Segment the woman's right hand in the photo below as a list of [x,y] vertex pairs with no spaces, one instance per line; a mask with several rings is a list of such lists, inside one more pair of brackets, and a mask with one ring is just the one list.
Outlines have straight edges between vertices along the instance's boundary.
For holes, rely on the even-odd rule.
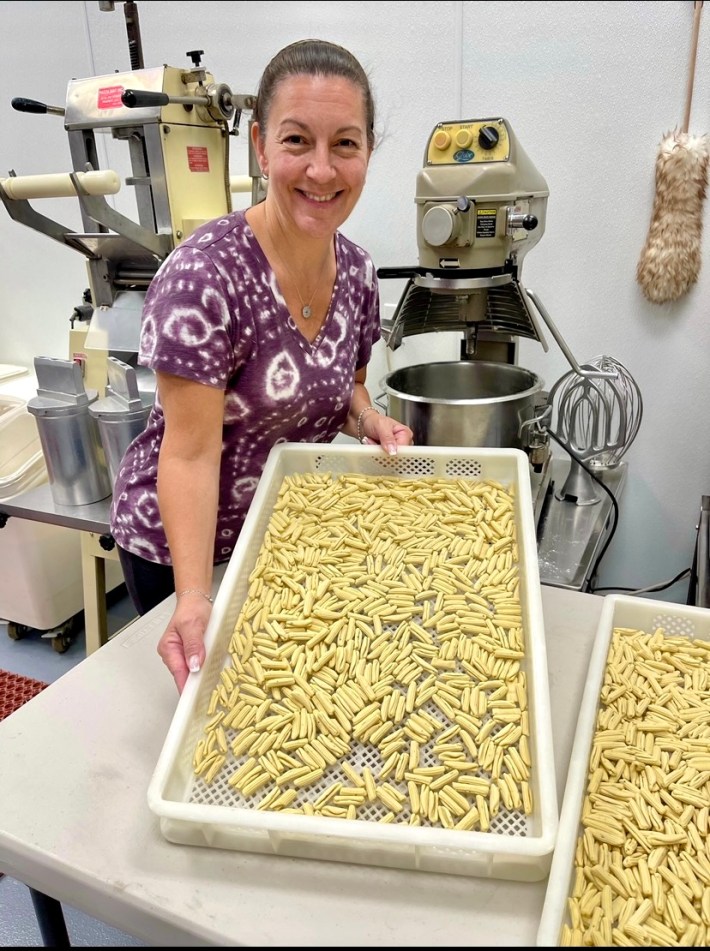
[[182,693],[190,673],[199,671],[205,659],[204,635],[213,605],[203,596],[184,596],[179,598],[174,612],[158,644],[158,653],[172,675],[179,693]]

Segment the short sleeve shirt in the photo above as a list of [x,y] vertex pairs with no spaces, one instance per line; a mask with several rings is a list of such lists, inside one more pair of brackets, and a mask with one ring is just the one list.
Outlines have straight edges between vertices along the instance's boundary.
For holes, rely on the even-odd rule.
[[[368,365],[374,343],[380,338],[379,297],[376,273],[369,254],[338,232],[335,236],[336,278],[329,309],[318,336],[310,343],[297,328],[287,308],[271,268],[241,210],[200,227],[166,258],[148,288],[143,309],[139,364],[221,389],[225,395],[218,517],[214,555],[215,563],[226,561],[231,554],[270,449],[280,442],[331,442],[341,430],[348,415],[356,371]],[[144,430],[127,448],[114,488],[110,520],[112,537],[124,549],[156,564],[172,563],[158,507],[157,484],[158,457],[164,431],[163,414],[158,394]]]

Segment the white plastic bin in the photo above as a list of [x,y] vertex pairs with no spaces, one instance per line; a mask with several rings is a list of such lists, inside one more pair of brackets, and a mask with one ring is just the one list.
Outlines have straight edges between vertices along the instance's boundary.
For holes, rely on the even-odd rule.
[[[528,464],[523,451],[407,446],[391,457],[377,447],[330,445],[307,446],[285,443],[272,450],[223,579],[205,637],[207,657],[200,673],[192,675],[182,694],[148,792],[148,805],[160,818],[160,830],[168,840],[176,843],[493,878],[538,881],[547,875],[557,830],[557,812],[545,643]],[[193,756],[203,726],[212,715],[211,698],[222,677],[235,622],[246,599],[249,583],[285,475],[319,473],[336,475],[343,473],[413,479],[426,476],[448,477],[459,481],[496,480],[513,492],[522,614],[526,649],[522,663],[527,682],[534,809],[530,816],[515,807],[502,808],[489,832],[379,821],[375,813],[358,818],[335,818],[258,809],[221,777],[211,785],[195,778]],[[376,759],[368,744],[353,738],[348,755],[352,769]],[[338,779],[338,764],[325,774],[325,784]],[[239,731],[229,727],[224,738],[228,744]]]
[[[536,943],[538,947],[555,947],[569,944],[564,931],[576,926],[582,936],[575,946],[592,946],[594,933],[601,938],[612,933],[620,939],[609,943],[631,946],[670,946],[686,944],[679,933],[674,940],[659,942],[657,935],[658,908],[665,909],[668,893],[677,894],[672,871],[685,855],[695,864],[697,853],[691,837],[687,843],[681,838],[656,851],[652,862],[653,836],[665,831],[658,812],[637,824],[628,803],[646,802],[640,789],[662,802],[663,820],[675,821],[685,830],[694,823],[692,806],[680,822],[685,803],[674,798],[679,776],[663,782],[676,767],[668,763],[675,750],[680,774],[699,775],[702,782],[693,781],[699,795],[707,799],[707,784],[694,764],[708,748],[707,729],[692,725],[694,709],[707,719],[707,701],[693,708],[693,684],[703,677],[710,638],[710,610],[635,596],[609,595],[604,600],[578,717],[560,818],[559,831],[552,861]],[[623,775],[618,784],[623,793],[615,810],[619,822],[628,833],[628,842],[598,848],[599,868],[637,869],[642,855],[648,870],[645,884],[607,906],[595,900],[596,883],[586,874],[588,907],[600,909],[591,928],[571,904],[581,859],[591,869],[584,852],[584,811],[592,778],[599,762],[592,766],[593,743],[599,727],[600,710],[608,709],[620,698],[627,711],[623,716],[612,709],[618,730],[628,737],[621,745],[644,780]],[[610,685],[609,653],[616,629],[658,636],[654,650],[648,649],[648,666],[629,648],[625,650],[628,660],[620,678],[630,686],[622,692]],[[662,642],[678,638],[705,645],[695,656],[703,659],[688,666],[684,646],[674,645],[677,668],[661,657]],[[690,924],[700,920],[702,888],[691,893],[676,916],[679,930],[684,933]],[[667,720],[668,730],[658,729],[665,714],[661,703],[675,694],[687,702],[690,715]],[[613,797],[614,781],[598,786],[598,798]],[[640,751],[637,745],[646,735],[653,737],[653,752]],[[656,751],[662,748],[661,762],[646,775],[646,764],[653,763]],[[655,710],[655,701],[642,709],[640,700],[655,695],[661,713]],[[654,899],[638,913],[637,908],[650,896]],[[707,946],[704,939],[692,941],[692,946]],[[628,698],[634,698],[634,707],[628,707]]]

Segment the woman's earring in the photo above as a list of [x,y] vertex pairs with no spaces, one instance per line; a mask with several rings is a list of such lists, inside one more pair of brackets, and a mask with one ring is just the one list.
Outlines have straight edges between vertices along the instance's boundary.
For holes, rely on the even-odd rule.
[[261,174],[261,178],[266,181],[268,181],[268,174],[267,174],[263,172]]

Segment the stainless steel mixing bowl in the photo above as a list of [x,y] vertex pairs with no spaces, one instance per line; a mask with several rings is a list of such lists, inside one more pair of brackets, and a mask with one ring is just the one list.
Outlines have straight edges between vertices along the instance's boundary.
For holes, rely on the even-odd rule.
[[386,375],[381,384],[389,415],[407,424],[413,430],[415,445],[509,448],[525,448],[521,434],[521,424],[533,417],[543,383],[536,374],[519,366],[501,363],[472,360],[423,364],[401,368]]

